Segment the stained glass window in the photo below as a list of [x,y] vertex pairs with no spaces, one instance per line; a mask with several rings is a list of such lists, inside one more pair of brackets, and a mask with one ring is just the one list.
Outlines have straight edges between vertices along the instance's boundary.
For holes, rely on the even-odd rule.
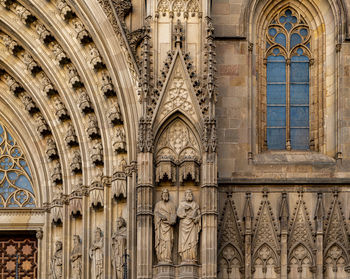
[[310,32],[308,26],[303,18],[297,12],[289,7],[281,12],[273,19],[268,28],[266,36],[266,102],[267,106],[266,111],[266,132],[267,148],[271,150],[305,150],[309,149],[309,70],[311,53],[310,52]]
[[32,177],[24,155],[20,147],[4,125],[0,124],[0,208],[19,208],[17,207],[26,208],[35,207],[35,199],[32,184]]

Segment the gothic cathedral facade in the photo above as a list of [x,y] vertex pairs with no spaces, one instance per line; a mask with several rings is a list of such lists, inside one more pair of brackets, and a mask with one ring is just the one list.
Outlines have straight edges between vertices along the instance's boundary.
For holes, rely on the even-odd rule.
[[350,125],[350,0],[8,0],[0,1],[0,278],[17,279],[290,279],[350,279]]

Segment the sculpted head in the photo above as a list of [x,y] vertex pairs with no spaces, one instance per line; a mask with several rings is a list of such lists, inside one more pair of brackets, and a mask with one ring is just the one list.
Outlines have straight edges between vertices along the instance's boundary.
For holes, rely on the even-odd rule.
[[163,189],[162,192],[161,197],[164,202],[170,201],[169,200],[169,193],[168,189]]
[[62,247],[63,245],[61,241],[56,241],[55,245],[56,247],[56,251],[62,250]]
[[123,227],[126,227],[126,222],[124,218],[120,217],[118,217],[116,221],[117,227],[117,229],[119,229]]
[[191,190],[189,189],[190,190],[186,190],[185,193],[185,200],[188,202],[192,202],[193,200],[193,194]]
[[95,231],[95,240],[98,241],[102,238],[102,231],[98,226]]
[[73,238],[74,245],[79,245],[80,243],[80,236],[78,235],[74,235]]

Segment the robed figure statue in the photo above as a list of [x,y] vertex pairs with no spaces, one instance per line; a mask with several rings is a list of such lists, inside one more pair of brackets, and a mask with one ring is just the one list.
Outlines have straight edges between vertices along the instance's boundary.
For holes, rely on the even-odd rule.
[[117,226],[116,230],[112,235],[112,260],[113,274],[114,274],[113,278],[119,279],[123,279],[123,256],[124,256],[127,243],[127,233],[126,222],[124,218],[120,217],[116,220]]
[[81,279],[82,271],[82,247],[81,240],[79,235],[74,235],[73,238],[74,246],[72,250],[70,258],[72,270],[72,273],[71,278],[74,279]]
[[176,210],[175,206],[169,199],[169,192],[167,189],[163,189],[161,196],[161,201],[157,202],[154,209],[155,238],[155,246],[156,254],[158,259],[158,263],[173,263],[171,257],[174,238],[174,231],[173,226],[176,221]]
[[201,215],[200,211],[199,206],[193,199],[193,194],[191,190],[185,190],[185,198],[179,205],[177,212],[178,217],[180,218],[179,229],[179,240],[178,251],[180,255],[183,262],[196,262],[197,258],[197,249],[199,238],[199,233],[201,229]]
[[91,246],[90,251],[90,257],[92,260],[91,271],[92,269],[92,274],[91,278],[98,279],[102,279],[103,273],[103,261],[104,257],[103,248],[103,237],[101,229],[97,227],[95,231],[95,237],[94,241]]
[[63,263],[62,256],[62,248],[63,246],[61,241],[56,241],[55,245],[56,247],[55,253],[54,254],[51,260],[51,273],[52,279],[61,279],[62,277],[62,267]]

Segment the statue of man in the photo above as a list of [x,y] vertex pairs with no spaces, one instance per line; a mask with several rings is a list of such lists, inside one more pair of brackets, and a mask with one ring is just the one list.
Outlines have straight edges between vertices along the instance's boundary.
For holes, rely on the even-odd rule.
[[123,278],[123,262],[124,264],[123,255],[124,255],[127,243],[127,233],[126,222],[123,217],[119,217],[116,222],[117,226],[116,230],[112,235],[112,259],[113,273],[117,276],[112,278],[121,279]]
[[180,255],[183,262],[196,262],[197,258],[197,247],[199,239],[199,233],[201,229],[201,215],[200,211],[199,206],[193,199],[193,194],[191,190],[185,190],[185,198],[179,205],[177,212],[178,217],[180,218],[179,229],[179,242],[178,251]]
[[98,279],[102,279],[103,273],[103,260],[104,256],[103,249],[103,237],[101,229],[98,226],[95,231],[95,238],[91,248],[90,249],[90,257],[92,260],[92,277],[90,278]]
[[74,246],[70,257],[72,269],[72,273],[71,278],[74,279],[81,279],[82,269],[82,247],[80,237],[79,235],[74,235],[73,238]]
[[62,279],[62,246],[63,246],[61,241],[56,241],[55,245],[56,247],[56,249],[51,261],[51,274],[53,279]]
[[161,196],[161,201],[157,202],[154,209],[155,238],[155,247],[158,260],[159,263],[172,263],[171,257],[174,237],[173,226],[176,221],[176,208],[174,204],[169,200],[169,192],[167,189],[163,189]]

